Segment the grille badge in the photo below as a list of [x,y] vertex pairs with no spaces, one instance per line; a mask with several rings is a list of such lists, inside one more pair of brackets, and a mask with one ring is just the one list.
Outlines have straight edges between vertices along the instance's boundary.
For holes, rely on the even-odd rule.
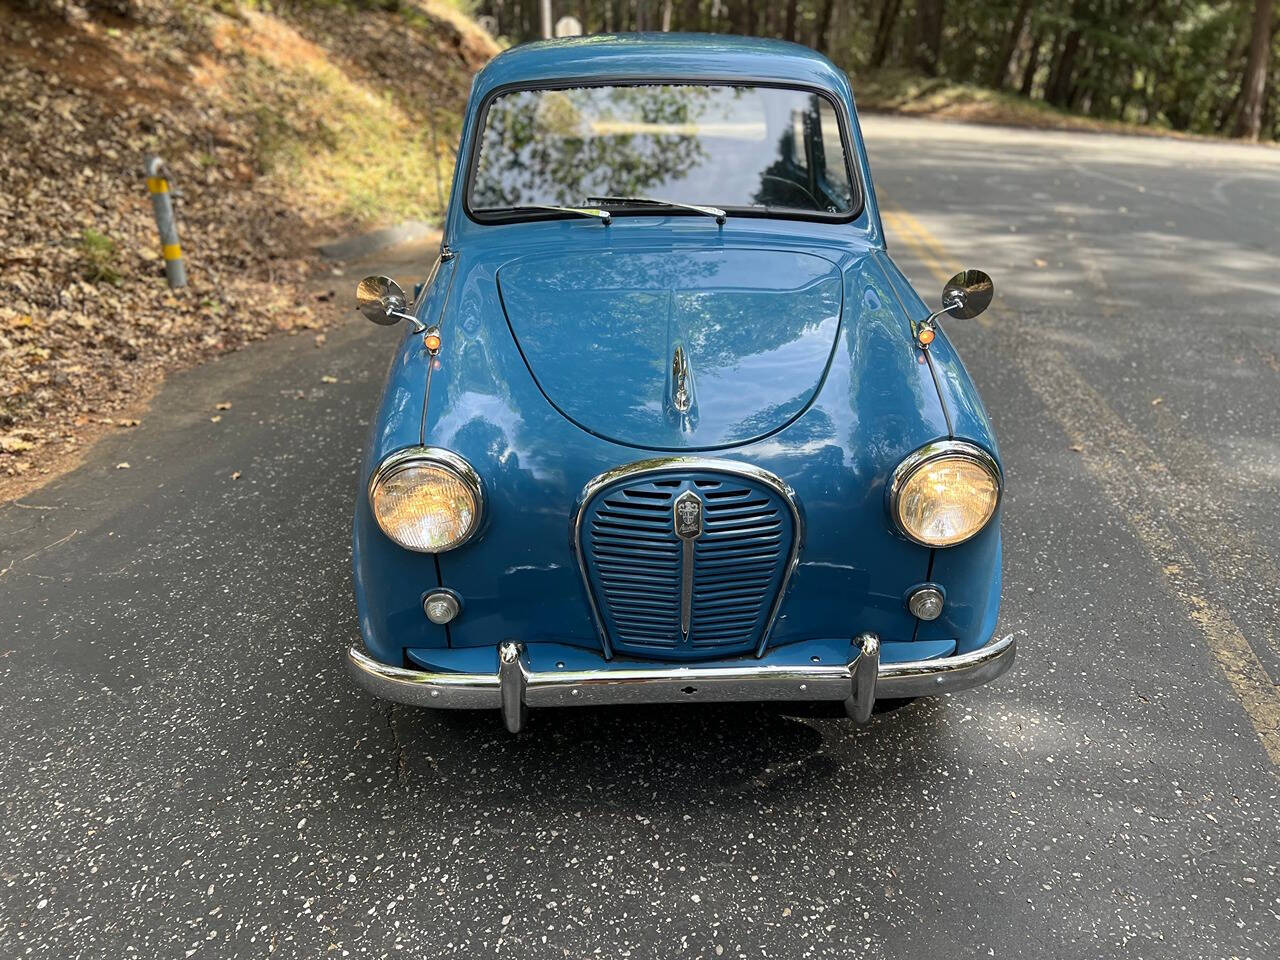
[[676,533],[682,540],[689,541],[697,539],[703,531],[703,504],[701,498],[691,490],[687,490],[674,501],[674,528]]

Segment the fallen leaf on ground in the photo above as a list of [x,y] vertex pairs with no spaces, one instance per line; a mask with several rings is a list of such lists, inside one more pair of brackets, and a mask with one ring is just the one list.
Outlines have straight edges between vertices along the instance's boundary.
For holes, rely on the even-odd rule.
[[137,427],[141,422],[137,419],[125,418],[127,419],[120,419],[116,421],[117,426],[124,427]]
[[325,334],[322,333],[315,336],[315,344],[318,348],[324,345],[327,339]]
[[121,462],[116,465],[116,470],[125,469],[130,469],[130,464],[127,462]]
[[216,424],[222,420],[222,415],[215,415],[209,418],[211,422]]
[[321,379],[323,383],[327,383],[329,384],[336,383],[339,381],[336,377],[328,375],[324,375]]
[[1048,262],[1044,259],[1036,258],[1033,262],[1036,267],[1040,268],[1044,268],[1048,266]]
[[1162,404],[1164,402],[1163,397],[1158,397],[1152,400],[1152,405],[1155,406]]
[[1074,452],[1083,452],[1084,448],[1082,445],[1074,444],[1069,447],[1069,449]]
[[231,474],[231,479],[236,480],[240,479],[241,475],[241,471],[236,471]]
[[232,402],[219,402],[215,404],[215,409],[220,410],[228,410],[232,408]]

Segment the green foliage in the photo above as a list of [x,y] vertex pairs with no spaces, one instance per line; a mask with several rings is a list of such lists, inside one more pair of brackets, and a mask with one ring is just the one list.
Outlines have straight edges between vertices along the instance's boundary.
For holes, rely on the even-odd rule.
[[118,267],[118,252],[116,242],[103,233],[90,228],[82,232],[80,240],[82,269],[84,278],[90,282],[119,285],[123,279]]
[[[573,12],[590,33],[661,29],[665,15],[673,30],[724,32],[789,38],[818,48],[859,79],[889,66],[993,91],[1105,122],[1116,121],[1205,134],[1231,134],[1241,109],[1242,89],[1257,0],[768,0],[642,0],[633,4],[614,0],[552,3],[555,16]],[[494,18],[500,34],[518,41],[538,38],[541,27],[539,0],[479,0],[473,12]],[[1262,111],[1264,138],[1280,139],[1280,86],[1274,66],[1280,62],[1280,11],[1271,19],[1271,71]]]

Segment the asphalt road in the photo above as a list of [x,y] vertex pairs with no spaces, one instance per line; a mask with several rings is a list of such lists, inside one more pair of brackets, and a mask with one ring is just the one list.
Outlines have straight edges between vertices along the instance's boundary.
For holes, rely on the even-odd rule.
[[995,420],[1008,470],[1004,627],[1026,631],[1014,672],[988,687],[879,714],[867,729],[822,716],[758,706],[538,712],[528,735],[508,737],[496,715],[438,714],[389,707],[351,689],[339,653],[357,631],[349,582],[349,518],[361,445],[395,333],[355,320],[317,347],[310,336],[278,339],[168,381],[139,429],[110,434],[75,472],[0,512],[0,956],[99,957],[263,956],[568,957],[1275,957],[1280,954],[1280,573],[1280,324],[1280,151],[870,119],[865,125],[894,254],[931,299],[956,263],[988,269],[1002,295],[987,318],[949,324]]

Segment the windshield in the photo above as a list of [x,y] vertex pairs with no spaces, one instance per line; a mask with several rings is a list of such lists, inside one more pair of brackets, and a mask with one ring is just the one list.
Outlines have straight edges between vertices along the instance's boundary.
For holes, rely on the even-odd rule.
[[[486,111],[467,204],[478,217],[538,213],[520,208],[533,205],[582,206],[590,197],[644,197],[744,211],[846,216],[854,211],[855,199],[836,109],[826,98],[812,92],[774,87],[711,85],[622,85],[515,91],[495,97]],[[670,212],[662,207],[606,203],[610,209],[637,213]]]

